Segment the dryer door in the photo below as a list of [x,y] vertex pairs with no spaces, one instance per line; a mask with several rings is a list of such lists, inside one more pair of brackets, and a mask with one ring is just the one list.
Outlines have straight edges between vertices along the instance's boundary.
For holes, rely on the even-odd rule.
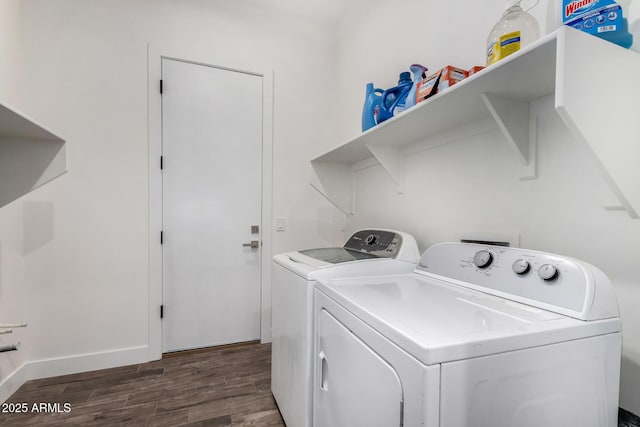
[[328,312],[322,309],[317,324],[318,342],[315,365],[314,404],[314,427],[348,426],[353,427],[390,427],[402,425],[403,409],[403,394],[401,382],[393,367],[384,360]]

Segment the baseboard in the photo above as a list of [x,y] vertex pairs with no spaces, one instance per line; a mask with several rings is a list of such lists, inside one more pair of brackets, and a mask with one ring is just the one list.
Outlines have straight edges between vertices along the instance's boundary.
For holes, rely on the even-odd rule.
[[0,402],[4,402],[23,384],[29,380],[51,377],[97,370],[148,362],[149,358],[149,350],[147,345],[116,350],[53,358],[26,362],[3,381],[0,385]]
[[25,364],[23,364],[4,379],[0,384],[0,402],[4,402],[16,391],[28,380],[26,373]]
[[619,427],[640,427],[640,417],[632,413],[621,408],[619,408]]
[[91,371],[147,362],[149,354],[148,346],[142,346],[131,348],[69,356],[26,362],[25,367],[27,370],[29,380]]

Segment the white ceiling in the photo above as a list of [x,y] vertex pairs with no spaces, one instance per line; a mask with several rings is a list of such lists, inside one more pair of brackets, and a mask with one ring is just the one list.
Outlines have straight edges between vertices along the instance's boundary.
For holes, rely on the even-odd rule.
[[244,0],[245,2],[256,5],[269,8],[283,12],[299,16],[320,23],[332,25],[336,24],[339,20],[345,8],[346,0]]

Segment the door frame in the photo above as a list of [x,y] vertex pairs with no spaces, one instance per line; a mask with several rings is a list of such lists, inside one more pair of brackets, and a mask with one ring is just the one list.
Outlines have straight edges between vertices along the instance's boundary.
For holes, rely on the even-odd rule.
[[262,147],[262,171],[261,246],[261,291],[260,305],[261,315],[260,334],[262,343],[271,342],[271,278],[272,232],[273,134],[273,69],[269,66],[250,64],[241,64],[204,53],[202,48],[187,46],[157,48],[148,44],[147,54],[148,76],[148,161],[149,197],[148,201],[149,219],[148,242],[149,260],[148,340],[149,360],[159,360],[162,356],[162,321],[160,317],[160,308],[162,304],[163,274],[162,248],[160,244],[160,233],[162,229],[162,176],[160,168],[160,158],[162,151],[162,100],[160,92],[161,68],[162,59],[169,59],[231,71],[250,74],[262,77],[263,98]]

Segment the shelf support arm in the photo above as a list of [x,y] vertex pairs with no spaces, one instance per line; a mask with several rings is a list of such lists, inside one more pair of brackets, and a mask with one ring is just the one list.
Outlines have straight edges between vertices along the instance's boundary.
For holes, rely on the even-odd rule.
[[366,146],[397,186],[397,194],[404,194],[404,170],[403,157],[400,151],[397,147],[386,145],[368,144]]
[[311,163],[311,186],[317,190],[322,195],[342,212],[349,217],[354,214],[353,199],[353,178],[348,163],[327,162],[314,160]]
[[536,178],[536,161],[537,119],[535,115],[531,114],[530,102],[508,99],[497,95],[486,93],[481,94],[483,102],[496,122],[507,141],[519,159],[523,167],[521,179],[526,180]]

